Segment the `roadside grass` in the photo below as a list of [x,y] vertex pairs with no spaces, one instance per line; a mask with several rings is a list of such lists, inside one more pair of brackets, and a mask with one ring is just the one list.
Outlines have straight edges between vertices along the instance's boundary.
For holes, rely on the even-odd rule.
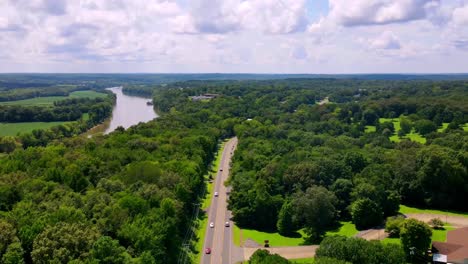
[[234,225],[236,224],[232,225],[233,229],[233,239],[234,243],[236,246],[240,246],[241,244],[241,232],[242,232],[240,228],[236,225]]
[[211,174],[213,181],[216,176],[220,166],[221,158],[227,139],[221,143],[215,156],[214,161],[212,165],[212,169],[207,173],[204,178],[207,183],[207,187],[205,195],[202,202],[200,210],[204,210],[201,212],[196,224],[196,243],[195,245],[196,253],[192,253],[190,257],[194,263],[199,263],[203,252],[203,246],[205,239],[206,230],[208,222],[208,218],[205,212],[211,204],[213,193],[213,188],[214,183],[208,183],[209,177]]
[[[403,214],[419,213],[434,214],[440,214],[441,216],[446,215],[455,216],[468,217],[468,212],[447,211],[438,210],[432,209],[424,209],[406,206],[404,205],[400,205],[400,209],[399,212]],[[441,218],[441,220],[445,220],[443,219]]]
[[299,259],[290,259],[288,260],[294,264],[313,264],[314,262],[314,258],[303,258]]
[[107,97],[107,94],[89,90],[85,91],[77,91],[73,92],[68,96],[59,96],[39,97],[21,100],[1,102],[0,101],[0,105],[10,105],[33,106],[52,106],[55,101],[58,101],[71,98],[103,98]]
[[13,123],[0,123],[0,136],[15,136],[19,133],[27,133],[31,132],[36,129],[47,129],[56,126],[66,124],[74,122],[72,121],[68,122],[35,122]]
[[[303,245],[305,241],[304,238],[304,233],[302,230],[298,231],[298,237],[288,237],[280,235],[278,232],[266,232],[249,229],[241,229],[235,226],[238,230],[234,229],[234,241],[237,246],[240,246],[241,243],[250,238],[258,244],[263,245],[265,240],[269,240],[269,244],[273,247],[280,246],[296,246]],[[242,241],[240,241],[241,231],[242,233]]]

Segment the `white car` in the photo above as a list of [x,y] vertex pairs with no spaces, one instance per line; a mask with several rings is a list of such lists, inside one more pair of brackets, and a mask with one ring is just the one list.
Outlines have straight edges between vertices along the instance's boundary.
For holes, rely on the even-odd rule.
[[218,192],[214,192],[214,196],[217,197],[219,196],[219,193]]
[[209,222],[211,223],[209,224],[210,228],[214,228],[214,223],[213,222]]
[[229,222],[225,222],[225,227],[229,227],[230,225],[230,223]]

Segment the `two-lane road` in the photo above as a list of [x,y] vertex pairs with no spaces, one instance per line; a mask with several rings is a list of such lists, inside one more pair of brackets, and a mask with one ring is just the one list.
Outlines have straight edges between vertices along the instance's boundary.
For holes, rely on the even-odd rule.
[[[227,209],[227,189],[224,182],[228,179],[231,159],[237,145],[237,138],[231,138],[225,145],[221,158],[220,164],[214,184],[213,193],[218,192],[218,197],[213,196],[211,205],[208,211],[208,226],[212,221],[214,224],[214,228],[207,227],[203,251],[207,248],[211,248],[211,254],[201,253],[203,254],[201,264],[231,264],[233,246],[232,231],[232,223],[230,220],[231,214]],[[229,227],[225,227],[225,222],[229,222]]]

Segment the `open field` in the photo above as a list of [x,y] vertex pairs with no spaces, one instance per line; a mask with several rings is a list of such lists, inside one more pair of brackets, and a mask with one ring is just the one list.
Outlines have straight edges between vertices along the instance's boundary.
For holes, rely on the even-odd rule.
[[107,94],[88,90],[86,91],[77,91],[73,92],[68,96],[58,96],[42,97],[38,97],[29,99],[21,100],[14,101],[0,102],[0,105],[11,105],[34,106],[51,106],[56,101],[72,98],[103,98],[107,96]]
[[376,132],[376,126],[372,126],[368,125],[366,126],[365,127],[365,133],[369,133]]
[[72,123],[70,122],[26,122],[24,123],[0,123],[0,136],[14,136],[21,132],[22,133],[27,133],[31,132],[36,129],[46,129],[63,124]]
[[437,132],[444,132],[448,126],[450,124],[448,123],[443,123],[442,126],[437,129]]

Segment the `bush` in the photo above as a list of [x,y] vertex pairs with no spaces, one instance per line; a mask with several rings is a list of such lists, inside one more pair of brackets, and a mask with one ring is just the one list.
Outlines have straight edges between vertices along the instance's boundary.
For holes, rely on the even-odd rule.
[[409,219],[404,222],[401,228],[400,233],[401,240],[405,253],[409,260],[417,256],[421,257],[425,256],[426,252],[431,244],[431,240],[432,232],[430,228],[426,223],[419,221],[415,219]]
[[442,229],[444,228],[444,224],[442,220],[439,218],[434,218],[430,220],[428,224],[434,229]]
[[395,237],[393,238],[399,237],[400,233],[400,230],[402,225],[405,220],[403,217],[399,216],[395,217],[388,217],[386,223],[385,230],[389,235],[389,237]]

